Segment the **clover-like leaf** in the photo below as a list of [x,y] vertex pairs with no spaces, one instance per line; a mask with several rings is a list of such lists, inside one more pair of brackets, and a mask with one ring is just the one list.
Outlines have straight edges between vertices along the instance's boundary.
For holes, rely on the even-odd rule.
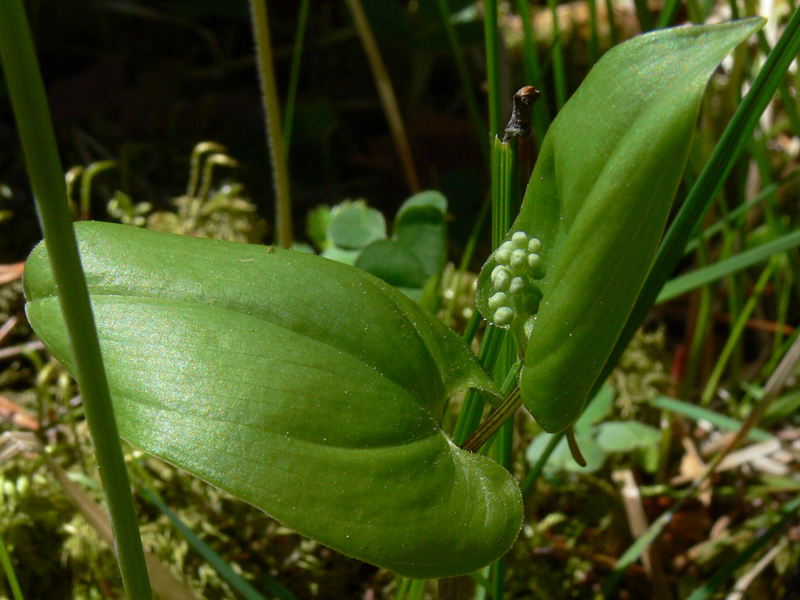
[[386,224],[383,215],[377,210],[369,207],[364,200],[344,201],[332,209],[328,228],[328,237],[333,244],[340,248],[348,250],[359,250],[373,241],[386,238]]
[[[361,270],[303,253],[157,233],[132,227],[88,222],[75,225],[120,431],[127,441],[255,505],[296,530],[342,552],[410,577],[447,577],[471,572],[500,558],[516,539],[523,517],[520,491],[509,473],[490,459],[458,449],[441,429],[440,418],[447,397],[465,386],[497,391],[461,339],[393,288]],[[73,364],[44,245],[32,252],[25,270],[26,311],[32,325],[51,352],[71,370]]]
[[[519,382],[525,404],[545,431],[557,433],[575,422],[625,323],[652,264],[685,164],[704,89],[715,67],[732,48],[763,26],[764,19],[756,18],[718,25],[668,29],[645,34],[615,47],[598,62],[552,124],[544,141],[519,214],[504,243],[482,269],[476,300],[482,315],[499,326],[524,326],[529,341]],[[514,246],[516,236],[536,240],[537,272],[520,263],[531,254],[528,248]],[[505,291],[515,277],[519,278],[516,296]],[[509,262],[512,252],[519,254],[516,267]]]

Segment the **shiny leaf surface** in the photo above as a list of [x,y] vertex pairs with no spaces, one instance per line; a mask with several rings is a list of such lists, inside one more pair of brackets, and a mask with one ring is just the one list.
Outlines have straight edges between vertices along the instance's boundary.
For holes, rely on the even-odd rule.
[[[463,387],[495,388],[463,341],[399,292],[367,273],[326,259],[292,251],[163,234],[131,227],[89,222],[75,225],[121,433],[129,442],[257,506],[290,527],[344,553],[411,577],[447,577],[471,572],[501,557],[515,540],[523,517],[520,492],[510,473],[489,459],[457,449],[439,426],[446,398]],[[44,245],[32,252],[25,270],[26,309],[31,324],[53,354],[69,368],[73,366]]]

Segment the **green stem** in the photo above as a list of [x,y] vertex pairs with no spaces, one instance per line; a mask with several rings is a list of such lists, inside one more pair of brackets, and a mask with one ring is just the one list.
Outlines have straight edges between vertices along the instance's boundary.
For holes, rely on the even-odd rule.
[[447,0],[436,0],[437,5],[456,64],[457,71],[464,94],[468,114],[478,139],[480,149],[486,163],[489,163],[488,131],[481,117],[477,99],[467,66],[462,53],[457,33],[453,25]]
[[345,0],[352,15],[354,23],[365,53],[368,59],[378,92],[390,129],[391,134],[401,163],[406,181],[413,194],[421,191],[408,139],[392,83],[380,52],[373,32],[364,9],[360,0]]
[[560,110],[566,102],[567,98],[567,91],[565,65],[560,27],[558,21],[557,0],[548,0],[548,5],[552,14],[553,22],[552,65],[557,109]]
[[634,0],[634,3],[642,32],[648,32],[654,28],[653,18],[650,12],[647,0]]
[[586,467],[587,463],[581,452],[576,440],[574,430],[572,426],[571,426],[566,429],[565,433],[570,451],[575,462],[582,467]]
[[484,0],[484,27],[487,73],[488,102],[489,110],[489,126],[490,140],[501,133],[502,126],[502,119],[500,111],[499,53],[500,37],[498,31],[498,11],[497,0]]
[[771,277],[773,272],[774,261],[771,261],[762,273],[745,306],[739,315],[729,334],[727,341],[718,359],[701,397],[701,406],[709,406],[724,371],[734,350],[742,335],[752,312],[755,308]]
[[13,568],[9,554],[1,537],[0,538],[0,561],[9,584],[14,600],[23,600],[23,597],[20,586]]
[[501,393],[505,399],[502,403],[460,447],[465,450],[476,452],[509,420],[523,403],[521,394],[517,384],[522,362],[518,360],[508,373],[501,388]]
[[298,84],[303,45],[310,5],[310,0],[301,0],[301,3],[298,15],[298,22],[293,51],[290,77],[285,109],[284,124],[284,135],[285,153],[287,157],[289,152]]
[[129,600],[150,600],[152,596],[126,469],[85,279],[80,262],[66,193],[66,189],[44,88],[36,58],[32,39],[21,0],[1,0],[0,5],[0,54],[34,195],[72,351],[76,370],[76,376],[96,454],[100,477],[108,504],[123,584]]
[[265,0],[251,0],[251,11],[256,49],[257,62],[266,122],[266,130],[270,152],[277,209],[277,220],[276,227],[278,244],[285,248],[290,248],[292,243],[292,220],[289,175],[282,129],[280,122],[280,110],[275,79],[267,9]]

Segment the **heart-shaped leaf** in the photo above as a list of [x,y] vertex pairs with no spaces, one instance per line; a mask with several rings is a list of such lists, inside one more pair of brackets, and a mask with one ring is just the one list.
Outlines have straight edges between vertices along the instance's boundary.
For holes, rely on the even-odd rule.
[[[461,339],[390,286],[363,271],[304,253],[157,233],[132,227],[88,222],[75,225],[121,434],[131,443],[259,507],[292,528],[342,552],[410,577],[447,577],[471,572],[501,557],[515,540],[523,518],[520,492],[510,473],[489,459],[457,449],[441,428],[440,417],[447,397],[465,386],[497,391]],[[53,354],[71,370],[72,360],[44,245],[31,254],[25,272],[26,309],[31,324]]]
[[763,26],[764,19],[756,18],[719,25],[662,30],[637,37],[612,49],[600,60],[552,124],[544,140],[521,210],[505,242],[482,269],[476,300],[482,315],[499,326],[525,327],[529,340],[519,384],[525,404],[545,431],[558,432],[575,422],[625,323],[652,263],[683,171],[704,89],[716,65],[733,47]]

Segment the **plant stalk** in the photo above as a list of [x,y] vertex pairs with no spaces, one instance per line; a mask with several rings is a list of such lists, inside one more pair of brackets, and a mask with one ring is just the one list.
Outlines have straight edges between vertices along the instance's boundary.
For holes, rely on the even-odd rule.
[[267,8],[265,0],[251,0],[251,11],[258,69],[266,122],[266,130],[271,160],[276,201],[277,217],[276,227],[278,244],[284,248],[290,248],[292,243],[292,221],[289,173],[281,123],[280,109],[274,72]]
[[369,61],[378,91],[390,128],[407,183],[412,193],[417,193],[421,190],[411,152],[410,146],[390,77],[384,63],[375,38],[360,0],[345,0],[352,14],[356,28],[366,55]]
[[126,468],[85,279],[81,265],[68,202],[65,183],[43,84],[30,31],[21,0],[0,0],[0,55],[23,149],[28,172],[66,325],[87,421],[94,445],[101,480],[113,526],[118,559],[124,587],[129,600],[150,600],[152,595]]

